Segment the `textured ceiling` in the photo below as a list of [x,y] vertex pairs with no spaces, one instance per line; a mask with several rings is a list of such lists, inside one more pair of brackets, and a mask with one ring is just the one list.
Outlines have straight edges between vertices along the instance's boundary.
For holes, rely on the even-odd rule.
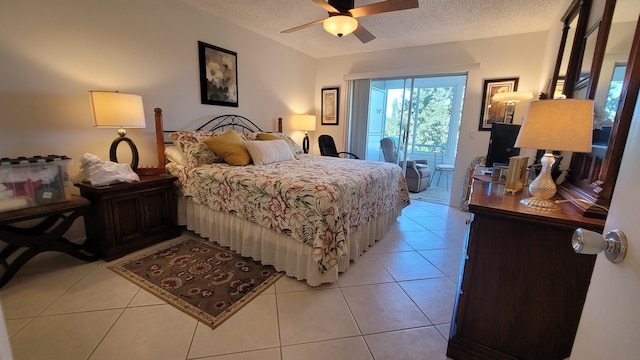
[[[311,0],[176,0],[185,2],[193,6],[316,58],[335,56],[431,44],[475,39],[540,31],[546,31],[555,26],[560,30],[560,18],[572,0],[419,0],[419,8],[367,16],[358,19],[363,26],[377,37],[374,41],[363,44],[353,35],[337,38],[325,32],[320,24],[284,35],[281,31],[327,17],[327,12]],[[355,0],[356,7],[378,2],[381,0]]]

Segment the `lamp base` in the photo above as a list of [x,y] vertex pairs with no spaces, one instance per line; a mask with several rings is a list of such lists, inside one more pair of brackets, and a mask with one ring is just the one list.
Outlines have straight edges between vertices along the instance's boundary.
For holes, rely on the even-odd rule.
[[528,197],[530,198],[525,198],[520,200],[520,204],[541,210],[546,210],[550,211],[559,209],[558,205],[554,201],[546,199],[541,199],[533,197]]
[[305,136],[303,140],[303,151],[305,154],[309,153],[309,146],[310,142],[309,139],[308,134],[305,133]]
[[551,168],[555,160],[553,154],[549,153],[545,153],[541,160],[542,167],[540,173],[532,182],[529,186],[529,193],[533,196],[521,200],[520,203],[527,206],[542,210],[556,210],[560,208],[550,199],[556,194],[556,186],[551,176]]
[[110,150],[110,161],[118,163],[117,156],[117,148],[120,143],[124,141],[128,144],[131,149],[132,153],[132,160],[130,165],[132,170],[134,171],[138,168],[139,156],[137,148],[134,142],[129,138],[125,136],[120,136],[113,141]]

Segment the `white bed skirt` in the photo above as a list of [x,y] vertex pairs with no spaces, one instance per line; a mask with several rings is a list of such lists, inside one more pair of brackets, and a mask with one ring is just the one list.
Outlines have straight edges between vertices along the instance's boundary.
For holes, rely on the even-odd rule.
[[370,247],[374,245],[376,240],[380,240],[394,223],[402,210],[402,204],[373,220],[366,226],[350,234],[348,239],[349,245],[349,254],[341,259],[337,266],[323,273],[320,272],[318,265],[312,258],[311,253],[312,248],[286,235],[281,234],[235,216],[213,210],[203,205],[184,199],[179,199],[179,209],[178,222],[201,236],[231,249],[244,256],[248,256],[265,264],[273,265],[278,271],[284,271],[287,275],[300,280],[305,280],[311,286],[317,286],[323,283],[337,282],[339,272],[343,272],[348,269],[351,261],[357,261],[360,255]]

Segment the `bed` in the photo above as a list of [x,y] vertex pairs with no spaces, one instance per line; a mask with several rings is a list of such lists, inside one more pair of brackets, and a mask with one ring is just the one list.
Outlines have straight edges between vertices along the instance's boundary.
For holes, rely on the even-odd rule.
[[[170,133],[171,142],[167,143],[163,135],[158,135],[159,161],[166,164],[166,171],[178,177],[179,199],[179,223],[202,236],[229,248],[244,256],[249,256],[313,286],[336,281],[340,272],[347,271],[351,261],[357,261],[360,255],[384,236],[409,201],[406,182],[400,168],[394,164],[302,154],[301,148],[283,133],[280,119],[277,133],[265,132],[248,119],[235,115],[227,115],[213,119],[196,130],[162,131],[162,110],[156,109],[156,133]],[[214,142],[229,136],[235,141],[239,137],[251,156],[250,163],[242,166],[231,165],[219,156],[220,151],[211,151]]]

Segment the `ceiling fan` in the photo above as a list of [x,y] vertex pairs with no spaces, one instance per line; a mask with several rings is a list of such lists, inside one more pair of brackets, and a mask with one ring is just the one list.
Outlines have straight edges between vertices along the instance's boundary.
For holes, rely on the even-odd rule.
[[387,0],[372,4],[354,8],[354,0],[322,0],[311,0],[326,10],[329,14],[328,18],[318,20],[286,30],[281,33],[290,33],[318,24],[323,23],[324,29],[328,32],[339,37],[353,33],[362,43],[366,43],[376,38],[373,34],[363,27],[356,19],[360,17],[394,11],[415,8],[419,8],[418,0]]

